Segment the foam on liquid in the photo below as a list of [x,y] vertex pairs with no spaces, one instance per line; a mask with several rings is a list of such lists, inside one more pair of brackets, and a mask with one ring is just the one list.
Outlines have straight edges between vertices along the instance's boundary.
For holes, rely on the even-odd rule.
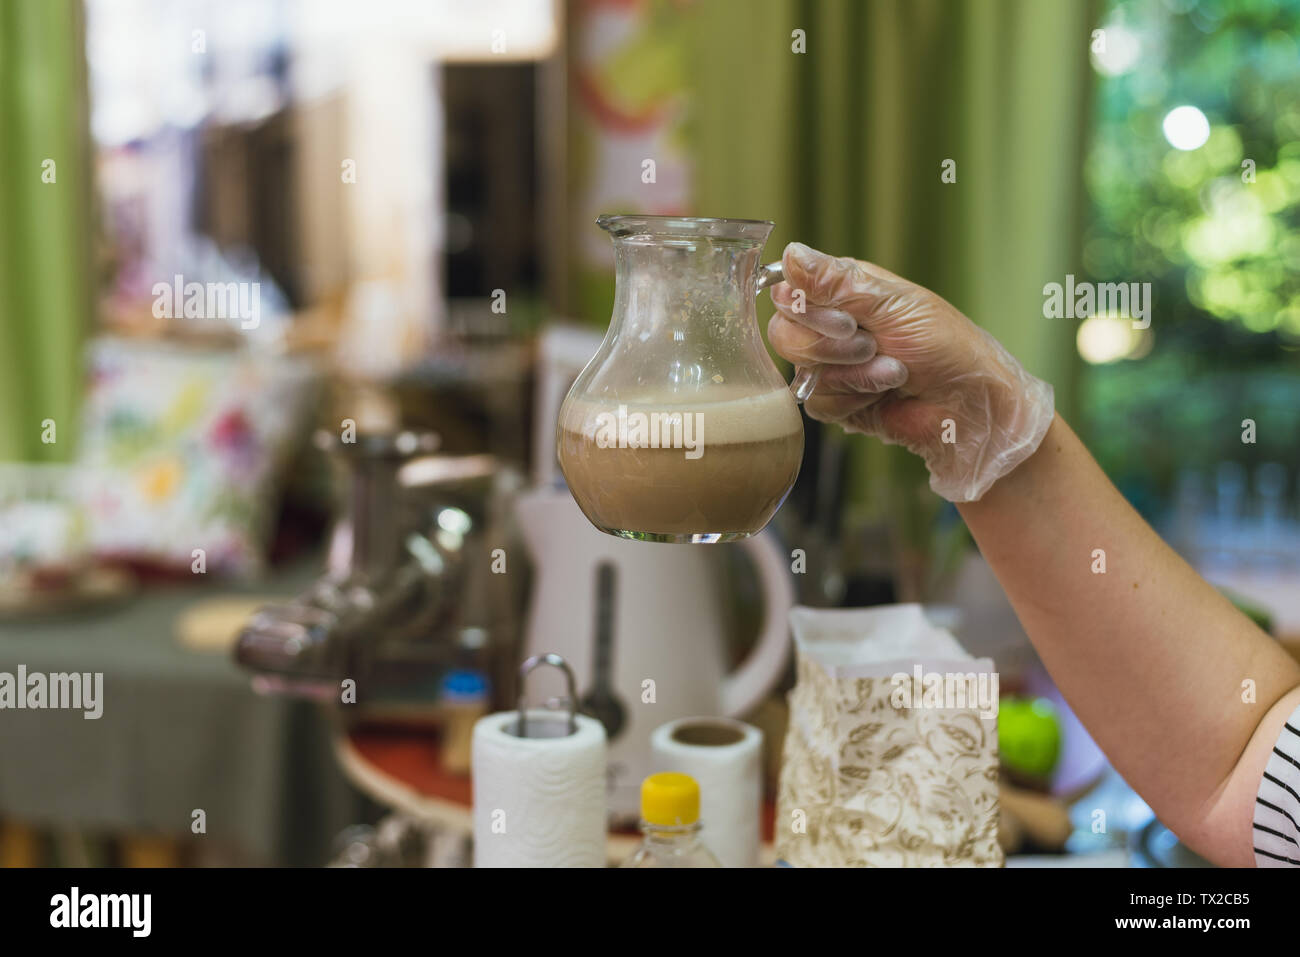
[[562,411],[560,424],[563,429],[580,434],[589,439],[594,438],[602,414],[617,415],[620,405],[625,406],[628,414],[637,413],[666,415],[703,413],[703,445],[753,443],[779,439],[801,430],[802,422],[797,407],[790,397],[787,389],[781,388],[764,393],[746,393],[740,387],[712,386],[704,392],[711,400],[695,398],[683,402],[681,396],[664,400],[651,397],[611,400],[576,399],[569,402]]

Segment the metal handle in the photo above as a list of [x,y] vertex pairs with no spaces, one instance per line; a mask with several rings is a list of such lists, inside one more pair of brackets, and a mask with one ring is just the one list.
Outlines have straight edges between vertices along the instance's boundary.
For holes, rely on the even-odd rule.
[[597,586],[595,636],[595,663],[596,685],[609,689],[612,683],[613,613],[615,584],[615,568],[612,562],[602,560],[597,567]]
[[[816,387],[821,371],[821,364],[796,367],[796,373],[789,387],[792,395],[796,402],[802,404],[811,396]],[[783,264],[779,261],[759,267],[756,287],[759,291],[776,283],[784,280]]]
[[568,694],[569,712],[568,733],[572,734],[577,732],[576,713],[577,707],[576,682],[571,668],[563,657],[554,653],[530,656],[520,667],[519,675],[520,689],[517,705],[518,710],[517,737],[528,738],[526,727],[527,718],[526,695],[526,678],[537,667],[544,664],[561,669],[565,675]]

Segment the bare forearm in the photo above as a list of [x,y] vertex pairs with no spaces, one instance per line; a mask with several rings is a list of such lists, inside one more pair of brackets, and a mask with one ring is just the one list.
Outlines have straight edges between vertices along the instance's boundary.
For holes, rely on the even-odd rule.
[[[958,507],[1011,600],[1024,627],[1065,697],[1117,768],[1179,835],[1221,863],[1250,864],[1249,784],[1230,780],[1240,764],[1242,780],[1251,777],[1247,763],[1262,771],[1268,748],[1286,716],[1280,706],[1262,728],[1264,714],[1300,684],[1300,666],[1179,558],[1128,505],[1059,415],[1035,454],[977,501]],[[1254,683],[1254,704],[1243,701],[1246,680]],[[1222,808],[1227,794],[1233,806]]]
[[[1251,816],[1265,763],[1286,717],[1300,698],[1300,667],[1179,559],[1128,506],[1065,423],[1053,414],[1052,387],[1028,373],[1002,345],[937,295],[869,262],[835,257],[791,243],[781,259],[786,280],[773,287],[769,342],[795,364],[820,364],[822,372],[817,391],[804,406],[809,416],[905,446],[925,460],[933,490],[959,507],[1058,685],[1115,764],[1179,836],[1220,863],[1251,863]],[[1246,681],[1254,698],[1243,701]]]

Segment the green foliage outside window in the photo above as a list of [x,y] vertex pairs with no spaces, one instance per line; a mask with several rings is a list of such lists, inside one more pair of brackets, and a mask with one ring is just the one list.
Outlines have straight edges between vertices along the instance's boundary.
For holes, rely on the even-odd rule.
[[[1111,63],[1100,62],[1094,137],[1086,172],[1092,215],[1084,246],[1084,269],[1094,281],[1151,282],[1153,300],[1150,351],[1135,358],[1089,368],[1083,379],[1082,398],[1088,442],[1126,493],[1148,512],[1166,501],[1177,470],[1231,460],[1250,467],[1266,460],[1284,463],[1294,478],[1300,468],[1300,108],[1300,0],[1118,0],[1108,8],[1105,23]],[[1203,146],[1186,151],[1171,147],[1162,125],[1169,112],[1182,104],[1199,108],[1211,125]],[[1244,419],[1257,423],[1257,444],[1242,444]]]

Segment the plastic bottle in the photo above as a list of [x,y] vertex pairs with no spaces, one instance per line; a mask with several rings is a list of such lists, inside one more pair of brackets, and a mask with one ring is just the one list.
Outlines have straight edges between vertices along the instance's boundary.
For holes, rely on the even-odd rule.
[[668,772],[651,775],[644,780],[641,789],[641,827],[644,837],[638,849],[623,863],[623,867],[721,867],[720,863],[700,841],[701,825],[699,819],[700,794],[698,783],[691,777],[682,773]]

